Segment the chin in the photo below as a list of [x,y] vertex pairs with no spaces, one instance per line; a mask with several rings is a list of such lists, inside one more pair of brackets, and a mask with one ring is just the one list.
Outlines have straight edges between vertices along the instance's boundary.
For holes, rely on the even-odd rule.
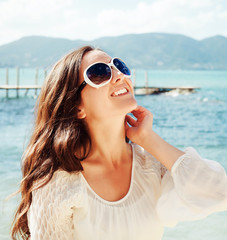
[[[127,102],[127,105],[126,103],[123,105],[122,103],[122,110],[124,108],[125,110],[125,114],[129,113],[135,109],[138,105],[136,100],[135,99],[134,97],[133,99],[129,99],[131,100]],[[124,105],[125,107],[123,107]]]
[[135,101],[131,104],[131,108],[129,112],[133,111],[136,107],[137,108],[138,105],[136,100],[133,100]]
[[135,109],[138,105],[136,99],[135,100],[134,96],[132,96],[126,99],[124,99],[120,101],[116,101],[113,106],[112,106],[114,110],[110,111],[114,114],[112,115],[120,115],[118,114],[123,115],[121,114],[125,115],[129,113]]

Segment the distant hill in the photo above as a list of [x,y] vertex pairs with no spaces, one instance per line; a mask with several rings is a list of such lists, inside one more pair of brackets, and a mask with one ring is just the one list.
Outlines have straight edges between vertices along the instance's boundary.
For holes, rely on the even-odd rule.
[[148,33],[144,34],[131,34],[114,37],[105,37],[97,39],[93,41],[75,40],[37,36],[24,37],[19,40],[0,46],[0,67],[49,67],[61,57],[72,50],[84,45],[89,44],[101,48],[111,55],[120,57],[126,61],[131,68],[150,69],[169,69],[176,70],[180,69],[197,70],[227,70],[227,38],[222,36],[216,36],[200,40],[196,40],[186,36],[177,34],[155,33]]

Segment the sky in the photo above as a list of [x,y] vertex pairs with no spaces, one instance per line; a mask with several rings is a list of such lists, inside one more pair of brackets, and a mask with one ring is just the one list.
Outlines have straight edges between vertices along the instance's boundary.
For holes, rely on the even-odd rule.
[[78,39],[91,40],[106,36],[116,36],[133,33],[161,32],[182,34],[199,40],[216,35],[222,35],[227,37],[227,0],[145,0],[141,1],[131,0],[0,0],[0,45],[8,43],[19,39],[25,36],[37,35],[70,39],[74,40]]

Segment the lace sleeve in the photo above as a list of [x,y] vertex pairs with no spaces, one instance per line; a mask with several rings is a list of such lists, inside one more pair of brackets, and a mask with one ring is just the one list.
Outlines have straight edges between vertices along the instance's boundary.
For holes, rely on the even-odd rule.
[[28,212],[28,223],[31,235],[31,240],[41,240],[45,239],[52,240],[69,240],[74,239],[73,223],[72,219],[73,213],[72,209],[74,203],[77,207],[81,207],[81,200],[79,197],[80,188],[79,183],[76,178],[77,178],[77,174],[70,174],[66,172],[62,171],[57,173],[52,177],[51,181],[44,186],[32,192],[32,203]]
[[161,179],[162,179],[168,170],[164,165],[160,164],[161,165],[160,169]]

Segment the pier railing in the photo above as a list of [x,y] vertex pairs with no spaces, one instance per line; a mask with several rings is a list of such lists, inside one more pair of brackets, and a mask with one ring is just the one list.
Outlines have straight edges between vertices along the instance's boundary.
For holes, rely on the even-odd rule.
[[[26,90],[24,95],[26,96],[27,95],[29,90],[35,90],[34,92],[34,96],[37,96],[38,94],[38,90],[40,90],[42,86],[40,85],[42,84],[38,84],[39,72],[39,68],[36,68],[35,71],[35,75],[34,79],[30,79],[33,80],[33,84],[21,84],[21,80],[20,69],[18,66],[16,69],[16,80],[14,84],[10,84],[9,74],[9,70],[7,67],[5,70],[5,84],[1,84],[0,85],[0,90],[5,90],[6,92],[6,98],[10,97],[9,96],[9,90],[16,90],[16,97],[19,98],[19,91],[22,90]],[[45,78],[47,74],[47,70],[44,70],[44,78]],[[2,83],[2,81],[0,82]]]

